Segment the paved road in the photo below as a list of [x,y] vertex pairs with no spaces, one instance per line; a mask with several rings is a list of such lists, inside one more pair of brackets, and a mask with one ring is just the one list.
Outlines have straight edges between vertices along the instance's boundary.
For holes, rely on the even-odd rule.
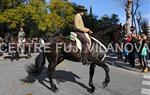
[[[49,87],[48,79],[45,73],[46,73],[46,67],[41,75],[37,77],[33,77],[29,76],[28,75],[26,71],[26,67],[34,63],[34,59],[37,55],[33,55],[33,57],[29,59],[22,58],[18,61],[13,61],[12,63],[9,59],[1,60],[0,61],[0,77],[1,75],[0,82],[0,95],[91,95],[91,93],[87,92],[88,84],[89,70],[89,66],[84,66],[80,63],[77,63],[66,60],[59,65],[56,72],[59,77],[61,77],[62,82],[58,83],[55,79],[55,82],[60,90],[56,93],[53,93],[52,91],[48,89]],[[120,68],[110,65],[109,64],[110,70],[111,82],[107,88],[103,89],[101,84],[104,79],[105,74],[103,69],[98,67],[96,68],[94,80],[94,85],[96,86],[96,90],[94,94],[92,95],[141,95],[141,93],[146,94],[150,93],[148,89],[147,83],[149,83],[150,79],[150,74],[144,74],[139,72],[123,69],[125,68]],[[26,83],[21,81],[21,79],[23,79],[27,76],[31,78],[33,83]],[[44,87],[43,83],[44,84],[46,85]]]

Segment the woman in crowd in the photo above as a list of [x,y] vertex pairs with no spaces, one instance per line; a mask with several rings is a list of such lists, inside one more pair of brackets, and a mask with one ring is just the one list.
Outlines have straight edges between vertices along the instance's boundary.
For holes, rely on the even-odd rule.
[[143,70],[141,71],[145,72],[148,72],[148,54],[147,41],[147,36],[144,34],[143,33],[141,37],[142,45],[140,50],[141,58],[141,62]]

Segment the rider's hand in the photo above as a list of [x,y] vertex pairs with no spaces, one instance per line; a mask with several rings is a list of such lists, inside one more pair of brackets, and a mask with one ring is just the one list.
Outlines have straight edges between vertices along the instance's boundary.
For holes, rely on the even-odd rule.
[[92,35],[93,32],[89,29],[88,33],[91,33]]
[[88,28],[89,29],[85,32],[90,33],[94,33]]
[[87,30],[84,32],[88,33],[90,30],[88,27]]
[[92,34],[93,33],[90,29],[90,33]]

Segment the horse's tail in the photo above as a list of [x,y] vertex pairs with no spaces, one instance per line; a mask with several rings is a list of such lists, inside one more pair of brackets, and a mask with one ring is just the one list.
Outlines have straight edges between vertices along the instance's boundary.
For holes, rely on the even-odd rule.
[[26,68],[28,73],[33,74],[34,74],[38,75],[42,73],[43,67],[45,64],[45,56],[44,52],[40,52],[36,58],[35,59],[35,65],[31,65]]
[[43,69],[43,67],[45,64],[45,56],[44,52],[40,52],[40,53],[35,59],[35,67],[38,72],[39,70],[39,73],[41,73]]

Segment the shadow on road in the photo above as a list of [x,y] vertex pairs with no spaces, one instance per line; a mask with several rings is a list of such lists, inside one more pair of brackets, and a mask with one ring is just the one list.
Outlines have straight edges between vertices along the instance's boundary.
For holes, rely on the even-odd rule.
[[[65,82],[69,82],[67,81],[74,83],[75,83],[84,88],[88,91],[90,91],[90,88],[85,85],[82,83],[77,81],[76,79],[80,79],[80,77],[74,73],[70,71],[59,70],[55,70],[55,72],[53,74],[53,79],[56,79],[57,84],[63,83]],[[48,86],[47,85],[45,82],[49,83],[47,72],[47,67],[43,67],[43,71],[40,75],[36,76],[35,74],[29,72],[28,70],[33,68],[31,67],[33,66],[27,66],[26,71],[28,74],[25,78],[21,79],[19,79],[23,82],[30,83],[35,83],[33,82],[37,81],[44,86],[50,90],[53,90]]]

